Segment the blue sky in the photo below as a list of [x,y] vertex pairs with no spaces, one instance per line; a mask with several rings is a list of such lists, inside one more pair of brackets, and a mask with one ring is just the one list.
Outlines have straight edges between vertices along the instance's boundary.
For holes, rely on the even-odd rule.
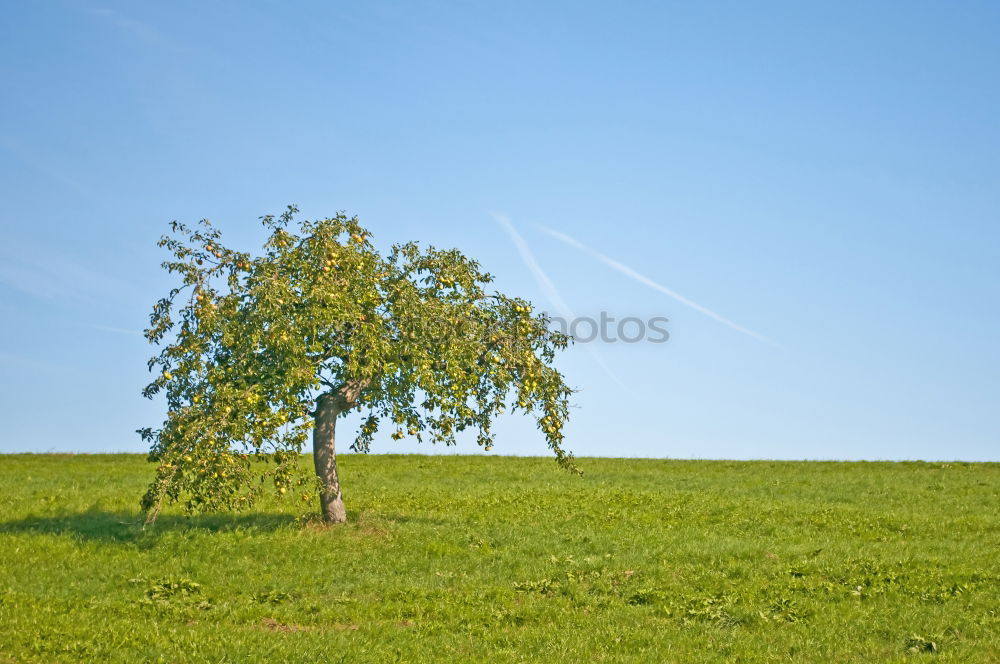
[[[984,2],[688,3],[101,3],[8,3],[0,27],[0,312],[0,451],[143,451],[134,429],[161,421],[163,405],[140,398],[150,351],[141,337],[151,303],[170,287],[155,242],[171,220],[212,219],[240,248],[252,248],[263,236],[256,217],[296,202],[308,218],[344,211],[359,215],[380,246],[409,239],[463,249],[496,275],[498,289],[525,296],[552,313],[670,318],[667,344],[577,344],[559,362],[577,393],[567,443],[579,455],[728,458],[1000,460],[1000,87],[1000,4]],[[545,454],[544,442],[527,420],[505,419],[495,453]],[[434,451],[384,439],[376,451]],[[729,326],[665,293],[675,292],[734,325]],[[590,253],[544,230],[567,235]]]

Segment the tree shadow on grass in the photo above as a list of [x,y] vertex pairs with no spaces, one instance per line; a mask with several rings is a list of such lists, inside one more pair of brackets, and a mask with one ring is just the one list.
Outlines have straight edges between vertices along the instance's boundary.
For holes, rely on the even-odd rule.
[[294,524],[296,520],[294,515],[275,513],[234,514],[210,514],[190,516],[165,514],[159,516],[155,524],[143,526],[143,515],[137,512],[111,511],[92,509],[85,512],[26,517],[22,519],[0,523],[0,535],[11,534],[31,534],[68,535],[82,540],[109,543],[131,544],[145,548],[152,546],[163,536],[169,533],[191,534],[242,530],[246,531],[269,532]]

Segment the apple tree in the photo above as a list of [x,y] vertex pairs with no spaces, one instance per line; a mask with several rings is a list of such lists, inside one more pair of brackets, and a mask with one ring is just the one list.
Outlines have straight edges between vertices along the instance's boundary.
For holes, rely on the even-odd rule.
[[[192,227],[175,221],[160,243],[172,256],[162,265],[181,282],[154,305],[146,338],[159,349],[148,365],[157,376],[143,391],[147,398],[163,392],[168,410],[162,426],[138,431],[151,446],[150,459],[157,463],[156,476],[141,502],[150,522],[166,503],[180,502],[188,512],[247,508],[266,492],[297,492],[305,502],[317,495],[325,522],[346,521],[335,451],[336,424],[347,413],[360,410],[363,418],[350,449],[367,453],[379,426],[390,425],[393,439],[407,437],[452,445],[458,432],[473,430],[486,451],[493,445],[492,421],[507,408],[532,414],[558,462],[573,469],[572,457],[562,445],[570,391],[552,360],[571,339],[551,329],[546,315],[533,313],[529,302],[484,289],[493,278],[460,252],[398,243],[382,254],[372,245],[370,233],[344,214],[317,221],[298,221],[292,205],[282,215],[261,217],[269,236],[259,254],[250,254],[224,246],[220,232],[205,219]],[[311,434],[315,472],[304,471],[299,460]]]

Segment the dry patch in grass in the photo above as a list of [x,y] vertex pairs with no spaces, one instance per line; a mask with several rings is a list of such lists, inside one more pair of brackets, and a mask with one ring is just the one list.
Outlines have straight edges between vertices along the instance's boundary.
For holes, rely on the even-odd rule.
[[277,632],[298,632],[322,630],[325,631],[355,631],[359,629],[359,625],[353,624],[335,624],[320,626],[309,626],[283,623],[273,618],[263,618],[260,625],[267,630]]

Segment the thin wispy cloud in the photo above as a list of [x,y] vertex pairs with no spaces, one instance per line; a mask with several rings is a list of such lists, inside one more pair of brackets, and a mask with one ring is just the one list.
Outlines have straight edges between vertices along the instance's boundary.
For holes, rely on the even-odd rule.
[[[559,314],[568,321],[576,319],[575,315],[545,271],[541,267],[527,243],[511,222],[505,215],[495,212],[491,214],[494,219],[508,234],[522,259],[546,297]],[[587,349],[600,367],[621,387],[626,387],[624,383],[591,345],[587,345]]]
[[544,226],[538,226],[542,231],[566,244],[586,253],[607,265],[631,278],[664,294],[709,317],[735,330],[772,346],[779,345],[754,331],[740,325],[697,303],[631,268],[580,242],[574,238],[558,231]]
[[124,32],[147,44],[168,48],[172,50],[180,50],[173,42],[167,39],[155,28],[149,24],[121,13],[116,10],[108,8],[89,8],[89,13],[99,17]]
[[68,174],[61,168],[53,167],[52,162],[58,160],[53,158],[45,159],[39,151],[31,148],[12,136],[6,135],[0,137],[0,148],[21,161],[25,165],[81,195],[96,201],[103,202],[102,198],[95,193],[90,187],[86,186],[74,177]]
[[12,353],[4,350],[0,350],[0,366],[3,366],[15,369],[26,370],[35,374],[43,373],[46,374],[51,374],[65,378],[78,372],[71,367],[62,365],[43,359],[39,359],[35,357],[30,357],[20,353]]
[[36,246],[21,246],[16,249],[8,244],[0,254],[0,283],[23,293],[42,299],[71,301],[79,303],[91,304],[106,300],[109,295],[131,290],[127,284],[115,278],[107,276],[50,250],[44,250]]

